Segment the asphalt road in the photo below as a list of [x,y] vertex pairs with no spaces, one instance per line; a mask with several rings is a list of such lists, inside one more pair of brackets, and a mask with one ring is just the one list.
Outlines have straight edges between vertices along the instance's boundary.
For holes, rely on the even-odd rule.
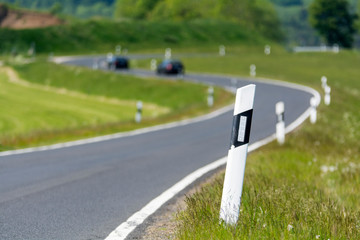
[[[232,112],[230,111],[212,119],[168,129],[94,143],[52,150],[41,151],[0,157],[0,239],[103,239],[131,215],[191,172],[226,155],[229,145],[232,120]],[[254,83],[257,85],[251,138],[251,143],[273,134],[275,130],[275,103],[281,100],[285,102],[286,113],[285,118],[287,124],[291,123],[307,109],[312,95],[306,92],[264,83]],[[228,77],[187,74],[184,79],[209,82],[223,86],[228,86],[232,83]],[[66,62],[70,64],[92,66],[94,60],[85,58]],[[130,74],[151,75],[149,71],[138,71],[130,70]],[[238,88],[251,82],[239,79],[237,84]]]

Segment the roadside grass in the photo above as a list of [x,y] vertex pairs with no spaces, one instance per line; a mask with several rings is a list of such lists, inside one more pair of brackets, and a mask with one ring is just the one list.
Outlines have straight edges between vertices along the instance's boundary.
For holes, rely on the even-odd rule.
[[[203,114],[230,103],[233,98],[232,94],[220,88],[216,88],[217,101],[212,109],[206,105],[207,89],[204,85],[189,83],[179,80],[165,80],[142,78],[108,72],[96,71],[86,68],[58,65],[41,60],[27,64],[10,63],[11,67],[16,70],[23,82],[10,81],[5,71],[8,67],[1,70],[1,78],[0,101],[3,106],[0,111],[0,150],[6,150],[66,141],[130,130],[178,120]],[[139,99],[143,102],[143,119],[141,123],[135,123],[136,103]]]
[[274,142],[250,154],[247,161],[240,216],[236,226],[228,226],[219,223],[219,214],[223,177],[223,173],[217,176],[216,180],[186,199],[187,209],[177,213],[177,224],[176,239],[360,239],[360,149],[358,140],[360,139],[360,114],[359,110],[360,94],[359,67],[360,57],[358,52],[344,51],[338,54],[328,53],[314,53],[296,54],[277,49],[269,56],[265,56],[261,47],[255,52],[240,48],[234,48],[226,57],[204,58],[183,58],[189,71],[204,71],[214,73],[227,73],[231,75],[249,76],[249,64],[257,64],[257,76],[294,82],[310,86],[316,89],[323,95],[320,79],[323,75],[327,76],[332,95],[330,106],[325,106],[322,102],[318,109],[318,122],[313,125],[307,121],[300,127],[286,137],[286,142],[282,147]]

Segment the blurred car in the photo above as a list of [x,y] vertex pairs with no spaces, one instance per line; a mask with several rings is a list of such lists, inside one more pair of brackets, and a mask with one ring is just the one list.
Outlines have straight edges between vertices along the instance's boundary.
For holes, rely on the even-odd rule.
[[156,70],[158,74],[184,74],[185,72],[184,66],[181,61],[177,60],[164,60],[157,66],[157,70]]
[[128,58],[120,56],[112,56],[107,58],[107,65],[108,69],[128,69],[129,67],[129,62]]

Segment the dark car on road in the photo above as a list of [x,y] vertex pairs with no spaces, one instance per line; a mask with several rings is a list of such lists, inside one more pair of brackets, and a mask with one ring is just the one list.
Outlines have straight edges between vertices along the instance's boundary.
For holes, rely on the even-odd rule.
[[114,56],[112,57],[108,57],[107,59],[107,63],[108,69],[128,69],[129,67],[129,62],[128,58],[120,56]]
[[160,74],[184,74],[185,72],[184,65],[178,60],[163,60],[157,67],[157,73]]

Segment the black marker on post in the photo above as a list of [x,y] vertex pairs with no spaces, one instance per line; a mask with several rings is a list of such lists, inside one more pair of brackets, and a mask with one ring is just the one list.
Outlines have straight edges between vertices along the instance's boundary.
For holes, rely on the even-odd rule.
[[245,169],[251,125],[252,120],[253,106],[256,85],[251,84],[244,87],[237,89],[234,111],[234,113],[230,149],[228,152],[228,156],[225,177],[222,195],[220,214],[220,219],[224,220],[226,224],[236,224],[239,216],[240,205]]

